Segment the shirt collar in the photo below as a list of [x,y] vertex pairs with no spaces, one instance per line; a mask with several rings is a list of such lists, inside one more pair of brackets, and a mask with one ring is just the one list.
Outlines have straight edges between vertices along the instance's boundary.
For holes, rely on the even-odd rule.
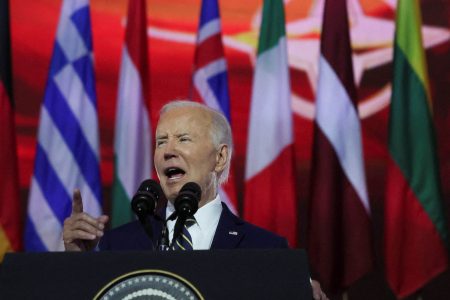
[[[212,222],[220,217],[222,211],[222,207],[219,192],[216,197],[211,201],[204,205],[198,209],[194,216],[200,229],[208,228]],[[168,200],[166,210],[166,218],[168,218],[175,210],[173,203]]]
[[214,200],[211,201],[206,204],[200,208],[198,210],[194,215],[195,218],[201,230],[204,230],[211,227],[211,224],[215,224],[216,222],[220,217],[222,210],[221,200],[219,195],[218,193]]

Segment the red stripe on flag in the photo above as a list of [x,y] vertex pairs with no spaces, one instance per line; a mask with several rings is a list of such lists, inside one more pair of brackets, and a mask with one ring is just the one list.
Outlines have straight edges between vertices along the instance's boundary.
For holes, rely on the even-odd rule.
[[224,52],[220,33],[212,36],[207,39],[200,44],[197,49],[194,60],[196,62],[195,69],[199,69],[210,63],[215,60],[224,57]]
[[356,110],[356,103],[357,99],[356,90],[354,83],[354,77],[351,59],[352,52],[349,32],[348,17],[345,0],[327,0],[325,6],[323,20],[321,46],[321,54],[327,61],[335,72],[339,80],[346,90]]
[[250,222],[287,238],[291,247],[297,246],[297,204],[295,192],[295,181],[293,161],[293,144],[285,148],[275,160],[259,173],[246,181],[244,218]]
[[22,230],[21,227],[19,190],[18,175],[15,132],[14,128],[14,115],[10,104],[10,100],[2,82],[0,80],[0,170],[0,224],[6,234],[13,249],[17,251],[22,248],[21,234]]
[[126,45],[129,55],[140,75],[143,92],[145,100],[145,104],[150,112],[149,92],[148,87],[150,86],[149,79],[148,45],[147,29],[146,0],[130,0],[129,2],[126,33],[125,38]]
[[337,156],[332,146],[316,124],[314,133],[315,137],[312,180],[311,185],[311,200],[309,212],[308,245],[308,251],[313,271],[318,274],[319,280],[326,289],[331,292],[336,292],[348,286],[368,272],[373,267],[373,257],[369,217],[358,196],[342,169]]
[[419,200],[414,194],[405,178],[395,162],[390,159],[388,172],[385,208],[385,226],[384,230],[385,242],[385,268],[388,281],[398,297],[404,297],[413,293],[434,277],[446,270],[448,264],[446,248],[435,226],[421,205]]

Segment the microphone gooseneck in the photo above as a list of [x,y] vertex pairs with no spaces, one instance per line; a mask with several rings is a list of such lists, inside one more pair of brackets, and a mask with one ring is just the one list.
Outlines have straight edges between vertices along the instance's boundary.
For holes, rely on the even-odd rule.
[[134,211],[143,227],[146,233],[149,237],[153,245],[153,232],[151,224],[146,218],[150,215],[154,215],[156,206],[158,201],[163,193],[160,184],[156,181],[151,179],[147,179],[142,182],[139,187],[136,193],[133,197],[131,203],[132,210]]
[[161,219],[160,221],[164,224],[161,225],[163,226],[160,238],[158,242],[158,250],[161,251],[167,251],[170,249],[169,246],[169,234],[167,225],[167,221],[171,220],[175,220],[177,216],[177,214],[178,213],[174,212],[165,220]]
[[177,218],[174,229],[174,233],[172,239],[171,246],[177,238],[181,233],[184,225],[187,218],[191,217],[195,214],[198,209],[198,204],[200,200],[201,196],[201,188],[197,183],[193,182],[187,182],[181,189],[179,193],[174,202],[175,211]]

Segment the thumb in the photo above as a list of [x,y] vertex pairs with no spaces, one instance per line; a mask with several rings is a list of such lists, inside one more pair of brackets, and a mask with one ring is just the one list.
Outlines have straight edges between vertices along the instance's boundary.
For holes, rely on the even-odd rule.
[[80,191],[79,189],[75,189],[73,193],[72,210],[72,214],[77,213],[82,213],[83,211],[83,205]]

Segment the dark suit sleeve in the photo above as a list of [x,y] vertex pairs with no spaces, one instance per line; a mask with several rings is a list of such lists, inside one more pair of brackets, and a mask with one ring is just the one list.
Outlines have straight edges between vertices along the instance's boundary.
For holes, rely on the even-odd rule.
[[111,250],[110,241],[109,242],[110,237],[110,233],[111,232],[107,231],[103,234],[105,235],[100,239],[97,249],[101,251]]
[[[99,240],[98,250],[102,251],[109,250],[121,251],[140,250],[149,250],[153,249],[153,245],[151,240],[146,234],[141,226],[137,220],[114,229],[106,231],[103,237]],[[155,240],[158,238],[155,234]]]

